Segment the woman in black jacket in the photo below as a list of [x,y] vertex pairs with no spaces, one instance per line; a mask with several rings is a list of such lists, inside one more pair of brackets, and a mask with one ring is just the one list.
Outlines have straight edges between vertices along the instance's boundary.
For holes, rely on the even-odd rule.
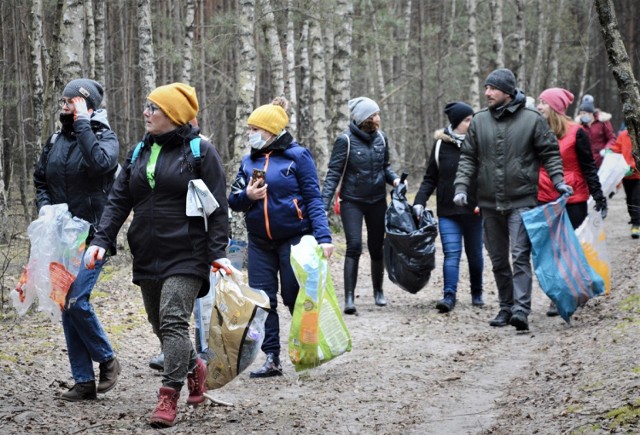
[[468,261],[472,302],[474,306],[483,306],[483,287],[482,220],[478,212],[474,185],[469,190],[468,204],[464,206],[454,205],[453,198],[455,193],[454,182],[460,156],[460,148],[475,111],[464,102],[453,102],[446,105],[445,112],[449,119],[450,125],[436,133],[434,145],[424,177],[414,202],[414,213],[420,217],[431,194],[436,190],[437,200],[437,212],[439,219],[439,231],[444,254],[443,271],[444,286],[442,299],[437,302],[436,307],[442,313],[451,311],[455,306],[459,275],[459,267],[464,239],[464,248]]
[[399,185],[400,179],[390,166],[389,159],[388,141],[385,134],[380,130],[380,109],[376,102],[366,97],[358,97],[348,102],[352,120],[347,131],[336,138],[322,191],[323,202],[326,212],[330,211],[333,197],[340,184],[341,215],[347,246],[344,268],[345,303],[344,312],[353,315],[356,311],[354,296],[357,279],[359,258],[362,251],[362,221],[366,223],[368,236],[367,243],[371,260],[371,273],[375,304],[379,306],[386,305],[382,287],[384,271],[383,257],[384,223],[386,207],[386,184]]
[[[164,355],[164,368],[157,406],[149,421],[155,427],[172,426],[176,417],[179,396],[186,379],[189,391],[188,404],[196,405],[204,401],[206,366],[197,354],[189,337],[189,323],[196,297],[205,295],[208,291],[211,264],[225,268],[231,264],[224,254],[228,239],[228,208],[226,198],[225,174],[217,151],[209,142],[199,137],[199,129],[189,123],[197,116],[198,104],[195,89],[183,83],[175,83],[157,88],[148,95],[144,110],[146,133],[142,142],[130,152],[126,163],[111,192],[96,237],[85,255],[85,262],[90,268],[94,261],[102,259],[106,248],[114,242],[121,226],[133,210],[134,214],[127,236],[133,258],[133,282],[140,286],[148,319],[161,342]],[[185,207],[189,181],[202,180],[219,205],[207,218],[207,227],[202,216],[187,216]]]
[[[59,101],[62,129],[53,135],[45,146],[36,166],[34,178],[38,211],[47,206],[66,203],[71,214],[92,224],[85,244],[90,244],[95,229],[100,220],[118,163],[119,143],[107,120],[106,110],[100,108],[104,93],[101,85],[95,81],[83,78],[73,80],[65,86],[62,97]],[[81,267],[66,296],[61,318],[67,345],[67,352],[75,385],[68,391],[61,395],[61,399],[69,401],[93,400],[97,398],[96,393],[105,393],[115,387],[120,371],[120,365],[90,301],[91,294],[104,262],[98,262],[93,270]],[[100,375],[99,382],[96,387],[93,363],[99,363]],[[115,251],[115,243],[104,247]]]

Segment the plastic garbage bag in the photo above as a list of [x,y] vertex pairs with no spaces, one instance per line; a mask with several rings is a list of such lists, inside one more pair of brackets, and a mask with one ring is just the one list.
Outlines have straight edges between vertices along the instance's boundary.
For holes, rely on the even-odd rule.
[[391,191],[391,202],[387,209],[385,217],[385,224],[384,259],[389,279],[403,289],[414,294],[421,290],[428,282],[432,271],[435,267],[435,241],[438,232],[437,223],[430,209],[425,209],[417,223],[414,219],[411,208],[406,198],[406,186],[402,183]]
[[591,298],[604,292],[604,281],[589,264],[587,260],[566,212],[567,196],[562,196],[558,200],[532,209],[522,214],[522,218],[532,244],[532,256],[535,273],[542,289],[555,304],[561,317],[569,324],[572,315],[578,307],[583,305]]
[[248,285],[246,274],[231,266],[233,274],[228,275],[219,270],[216,274],[215,297],[215,303],[212,311],[208,337],[206,386],[210,389],[220,388],[232,380],[243,371],[255,360],[265,336],[264,325],[270,305],[268,297],[264,291],[251,289]]
[[61,317],[61,311],[64,306],[66,295],[80,268],[90,224],[82,219],[72,216],[66,203],[43,206],[39,213],[39,217],[28,226],[28,233],[31,244],[29,260],[25,267],[16,289],[11,292],[12,303],[20,316],[24,315],[37,298],[38,309],[49,314],[52,321],[59,321]]
[[289,355],[296,371],[299,371],[319,366],[344,353],[351,350],[351,337],[343,320],[326,259],[321,248],[313,237],[309,235],[302,237],[300,243],[291,247],[291,263],[300,288],[295,304],[291,324],[289,338]]

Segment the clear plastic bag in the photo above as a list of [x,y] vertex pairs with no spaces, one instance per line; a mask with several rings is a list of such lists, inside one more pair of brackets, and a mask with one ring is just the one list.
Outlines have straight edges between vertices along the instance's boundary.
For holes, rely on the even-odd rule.
[[60,321],[66,295],[80,268],[90,224],[83,220],[72,216],[65,203],[45,206],[41,208],[38,218],[29,225],[28,232],[31,244],[30,255],[28,263],[23,269],[23,273],[15,290],[11,292],[12,303],[20,316],[24,315],[37,298],[39,310],[49,313],[52,321]]

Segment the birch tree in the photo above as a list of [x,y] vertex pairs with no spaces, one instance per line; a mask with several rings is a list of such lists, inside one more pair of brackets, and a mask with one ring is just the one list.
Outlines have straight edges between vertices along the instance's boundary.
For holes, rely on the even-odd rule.
[[525,11],[525,7],[524,0],[515,0],[516,14],[516,30],[514,34],[514,43],[515,51],[517,54],[517,67],[516,72],[518,87],[525,90],[527,95],[529,95],[529,90],[527,86],[526,69],[526,34]]
[[95,32],[93,0],[85,0],[84,5],[84,20],[86,28],[85,33],[85,41],[86,63],[85,71],[83,75],[93,78],[95,77],[96,50],[95,43]]
[[[42,44],[43,40],[42,21],[42,0],[33,0],[31,6],[31,14],[32,36],[30,39],[31,45],[32,81],[32,101],[35,114],[34,121],[34,129],[37,143],[42,143],[46,138],[46,133],[43,128],[44,122],[43,116],[44,112],[44,80],[43,73],[44,67],[42,53],[43,48]],[[4,175],[0,174],[1,183],[4,181]],[[4,194],[5,190],[1,185],[0,191]],[[5,160],[0,155],[0,162]]]
[[[106,5],[106,0],[94,0],[94,7],[95,39],[95,80],[104,85],[106,85],[105,63],[106,39],[105,33]],[[107,99],[109,92],[105,92],[105,95],[103,99],[103,104],[107,104]]]
[[329,140],[331,141],[339,135],[346,127],[349,123],[350,115],[347,103],[350,97],[351,87],[351,72],[353,3],[349,0],[338,0],[335,10],[337,22],[337,27],[334,36],[334,52],[332,68],[332,79],[329,83],[330,91],[330,106],[333,114],[329,130],[330,134]]
[[72,79],[83,76],[83,49],[85,45],[85,21],[83,3],[76,0],[65,0],[62,20],[59,33],[60,38],[65,44],[60,46],[60,63],[61,83],[66,83]]
[[[549,87],[553,87],[558,86],[559,75],[559,71],[558,56],[560,49],[561,34],[562,28],[560,25],[554,25],[555,31],[552,42],[549,55],[550,72],[549,73]],[[564,7],[564,0],[559,0],[557,11],[562,11]],[[560,21],[558,15],[554,21],[557,23]]]
[[262,8],[263,16],[263,27],[269,54],[269,62],[271,77],[271,85],[272,93],[271,98],[284,95],[284,62],[278,34],[275,23],[275,17],[270,0],[259,0]]
[[468,37],[468,56],[470,69],[469,72],[470,79],[469,100],[471,105],[475,110],[479,110],[481,107],[479,90],[480,92],[480,75],[478,49],[476,40],[477,34],[476,14],[477,8],[477,0],[467,0],[467,8],[469,16],[469,21],[467,33]]
[[145,97],[156,88],[156,75],[154,49],[151,19],[151,9],[150,0],[138,0],[137,16],[138,20],[139,59],[138,63],[142,88],[142,92]]
[[489,4],[492,18],[492,27],[493,51],[495,54],[495,68],[504,68],[504,43],[502,30],[503,26],[503,0],[490,0]]
[[[401,30],[401,47],[398,72],[399,77],[404,78],[409,77],[408,70],[409,40],[411,25],[412,0],[406,0],[402,11],[403,25]],[[406,141],[407,113],[407,92],[401,90],[399,101],[399,123],[400,128],[396,135],[396,147],[398,152],[399,160],[403,165],[406,160]],[[404,87],[404,83],[399,85]]]
[[287,0],[287,25],[285,51],[286,55],[286,69],[285,94],[288,98],[290,106],[289,121],[289,130],[294,137],[297,137],[298,124],[297,117],[298,104],[296,84],[295,38],[293,10],[293,0]]
[[302,143],[307,143],[311,134],[311,116],[310,112],[311,98],[311,68],[309,54],[309,27],[310,29],[309,19],[305,19],[302,24],[301,31],[299,60],[301,80],[301,94],[299,100],[300,105],[299,109],[300,119],[298,125],[298,136]]
[[329,155],[327,143],[326,97],[326,75],[324,55],[324,47],[321,27],[318,19],[312,19],[309,24],[309,45],[311,54],[310,73],[310,112],[312,131],[312,135],[309,139],[309,145],[314,155],[319,179],[324,179],[328,165]]
[[547,12],[548,2],[545,0],[537,0],[536,4],[537,18],[539,24],[537,27],[537,46],[535,58],[533,65],[529,87],[532,92],[540,92],[542,87],[541,83],[542,69],[544,67],[545,53],[545,48],[547,47],[548,31]]
[[185,5],[186,11],[184,21],[184,35],[182,55],[182,62],[181,81],[184,83],[191,84],[191,80],[193,65],[193,46],[194,32],[195,10],[195,0],[187,0]]

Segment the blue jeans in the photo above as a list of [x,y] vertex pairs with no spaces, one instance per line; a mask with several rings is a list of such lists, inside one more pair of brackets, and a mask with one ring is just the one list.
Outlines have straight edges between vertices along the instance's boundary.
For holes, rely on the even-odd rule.
[[93,309],[90,299],[91,293],[101,271],[105,261],[96,261],[95,269],[91,270],[85,268],[81,260],[81,267],[75,280],[70,287],[62,314],[62,323],[67,345],[68,356],[71,367],[72,375],[76,383],[87,382],[95,380],[93,361],[100,363],[111,360],[115,355],[110,343]]
[[520,214],[530,209],[530,207],[517,209],[503,212],[492,209],[482,209],[483,224],[485,245],[492,261],[494,277],[498,290],[500,309],[514,313],[520,311],[527,315],[531,312],[532,280],[532,269],[530,260],[531,250],[531,243]]
[[471,290],[472,294],[481,294],[483,289],[483,257],[482,248],[483,244],[482,231],[482,218],[474,215],[457,215],[446,217],[439,217],[439,229],[444,255],[443,271],[444,281],[444,293],[451,292],[456,292],[459,278],[459,271],[463,242],[469,269]]
[[290,239],[276,240],[264,239],[250,235],[248,246],[248,265],[249,287],[265,291],[270,301],[270,307],[265,324],[265,337],[261,348],[264,353],[272,353],[279,357],[280,352],[279,317],[277,312],[278,274],[280,278],[280,289],[283,302],[292,314],[299,289],[299,285],[295,277],[290,261],[291,246],[299,243],[302,236],[298,236]]

